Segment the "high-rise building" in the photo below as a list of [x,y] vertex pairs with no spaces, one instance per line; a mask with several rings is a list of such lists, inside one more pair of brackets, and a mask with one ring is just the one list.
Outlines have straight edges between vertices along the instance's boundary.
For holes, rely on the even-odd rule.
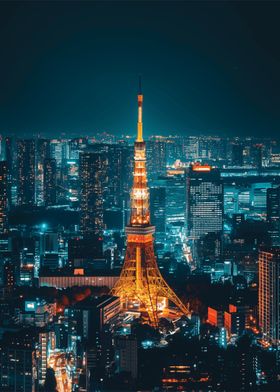
[[69,159],[72,160],[78,160],[80,152],[87,148],[88,144],[88,140],[85,138],[74,138],[76,139],[71,139],[69,142]]
[[0,164],[0,234],[6,232],[8,229],[8,221],[7,217],[8,207],[8,186],[7,165],[6,161],[1,161]]
[[270,248],[266,249],[261,249],[259,253],[259,264],[258,262],[259,273],[258,306],[259,325],[265,339],[274,344],[280,345],[280,294],[280,248]]
[[123,202],[127,203],[132,181],[131,170],[132,155],[130,146],[123,144],[106,144],[96,143],[91,145],[90,150],[97,153],[103,153],[107,161],[106,172],[104,176],[104,208],[108,209],[115,208],[123,208]]
[[187,174],[187,220],[188,234],[190,237],[195,239],[209,233],[222,233],[223,229],[223,184],[221,179],[219,170],[213,169],[207,165],[204,166],[197,164],[191,166]]
[[252,158],[252,162],[253,166],[255,166],[258,170],[262,169],[262,165],[263,155],[264,146],[261,144],[257,144],[253,146],[252,147]]
[[268,232],[270,237],[271,245],[274,246],[280,246],[280,187],[276,187],[278,188],[273,188],[267,189],[267,212]]
[[151,216],[151,220],[152,224],[156,227],[156,233],[165,233],[166,227],[166,187],[162,186],[158,186],[154,185],[156,186],[151,186],[150,191],[150,202]]
[[36,181],[35,185],[36,199],[36,204],[40,206],[40,205],[44,205],[44,162],[46,159],[50,159],[50,140],[46,139],[38,139],[36,142]]
[[35,346],[32,340],[29,336],[21,336],[24,334],[10,334],[0,341],[0,389],[4,391],[31,392],[35,392],[34,365]]
[[232,147],[232,165],[235,166],[243,166],[244,162],[243,151],[243,145],[239,144],[233,144]]
[[115,355],[116,369],[117,373],[124,372],[129,372],[132,379],[136,379],[138,374],[138,352],[137,341],[136,337],[129,335],[131,336],[116,336],[115,339],[115,348],[116,346]]
[[183,138],[181,137],[175,136],[171,136],[166,139],[166,164],[169,166],[174,165],[176,161],[180,160],[184,160],[183,157]]
[[106,174],[107,161],[104,153],[91,152],[89,151],[80,153],[80,229],[84,238],[93,235],[102,235],[104,226],[103,221],[103,213],[104,181],[104,177]]
[[166,145],[167,139],[161,136],[156,136],[151,138],[146,144],[147,158],[148,179],[156,179],[160,176],[166,175],[167,156],[166,149]]
[[186,191],[185,176],[180,174],[175,174],[171,176],[165,177],[166,191],[166,224],[180,224],[184,225],[185,223],[186,196]]
[[13,164],[13,139],[9,137],[5,137],[5,159],[7,166],[7,193],[8,203],[9,209],[12,204],[12,181],[14,176],[14,172],[15,168]]
[[125,145],[117,144],[109,145],[108,152],[108,187],[107,200],[105,200],[106,205],[110,208],[114,207],[121,208],[123,207],[123,202],[127,203],[129,195],[129,190],[131,187],[132,178],[130,169],[131,151],[129,147]]
[[221,246],[223,230],[223,185],[220,174],[219,169],[214,169],[207,165],[194,164],[190,167],[187,173],[187,198],[186,219],[188,236],[193,240],[200,240],[209,235],[214,242],[214,256],[219,256],[221,252]]
[[18,140],[17,145],[18,171],[18,181],[17,183],[18,187],[17,191],[18,197],[18,205],[35,205],[35,144],[34,140],[28,139],[24,140]]
[[197,159],[198,159],[198,137],[194,136],[190,136],[186,138],[185,137],[183,149],[184,149],[184,158],[188,161],[193,161]]
[[63,164],[65,160],[69,159],[69,140],[59,139],[51,139],[50,142],[50,158],[51,158],[55,159],[57,163],[57,167],[60,168],[62,164]]
[[44,186],[43,185],[44,193],[44,202],[45,206],[51,206],[56,204],[56,160],[54,159],[45,159],[44,162],[43,178],[44,178],[43,182]]
[[[166,226],[170,224],[173,225],[185,225],[186,197],[186,188],[185,179],[184,175],[180,174],[173,174],[168,176],[163,176],[156,180],[151,183],[151,214],[155,214],[155,213],[159,216],[163,217],[163,212],[165,217],[165,224]],[[158,199],[159,193],[161,193],[161,206],[159,205],[160,199]],[[162,197],[165,192],[164,201],[164,206],[163,201]],[[161,210],[164,208],[164,211]]]

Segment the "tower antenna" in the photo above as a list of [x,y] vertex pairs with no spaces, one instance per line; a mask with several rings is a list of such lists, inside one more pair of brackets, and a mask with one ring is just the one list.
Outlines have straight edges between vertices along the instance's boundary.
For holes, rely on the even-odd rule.
[[142,77],[143,76],[139,75],[139,87],[138,94],[141,95],[142,95]]

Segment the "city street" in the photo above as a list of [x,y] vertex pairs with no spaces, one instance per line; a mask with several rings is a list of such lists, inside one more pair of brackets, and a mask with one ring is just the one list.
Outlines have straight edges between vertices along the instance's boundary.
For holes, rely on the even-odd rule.
[[62,352],[53,352],[50,356],[48,362],[48,366],[54,369],[57,383],[57,388],[58,392],[71,392],[72,386],[72,380],[70,375],[66,368],[67,364],[66,354]]

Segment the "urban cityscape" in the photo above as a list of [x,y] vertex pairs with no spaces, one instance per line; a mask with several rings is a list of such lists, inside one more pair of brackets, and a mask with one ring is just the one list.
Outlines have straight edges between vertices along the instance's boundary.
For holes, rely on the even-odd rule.
[[6,130],[0,119],[0,392],[203,391],[280,391],[280,141],[277,132],[258,133],[244,132],[157,132],[147,131],[146,118],[151,118],[149,88],[151,81],[145,82],[145,75],[135,74],[130,101],[135,126],[129,132],[99,131],[50,133],[37,131]]

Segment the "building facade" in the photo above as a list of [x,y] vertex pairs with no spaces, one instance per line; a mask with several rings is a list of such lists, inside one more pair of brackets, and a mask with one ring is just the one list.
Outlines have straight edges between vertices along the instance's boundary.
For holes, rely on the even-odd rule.
[[0,234],[6,232],[8,229],[8,221],[7,217],[8,207],[8,186],[7,169],[7,165],[6,161],[1,161],[0,164]]
[[26,139],[24,140],[18,140],[17,143],[18,172],[18,179],[17,183],[18,189],[17,188],[18,201],[18,205],[35,205],[35,141],[31,139]]
[[269,249],[262,249],[259,253],[259,262],[258,266],[259,270],[259,276],[258,307],[259,325],[265,340],[278,345],[280,342],[280,248],[271,248]]
[[107,159],[104,153],[90,152],[82,152],[80,155],[80,230],[84,238],[94,235],[102,235],[104,226],[103,219],[104,210],[103,209],[104,183],[104,177],[106,174]]

